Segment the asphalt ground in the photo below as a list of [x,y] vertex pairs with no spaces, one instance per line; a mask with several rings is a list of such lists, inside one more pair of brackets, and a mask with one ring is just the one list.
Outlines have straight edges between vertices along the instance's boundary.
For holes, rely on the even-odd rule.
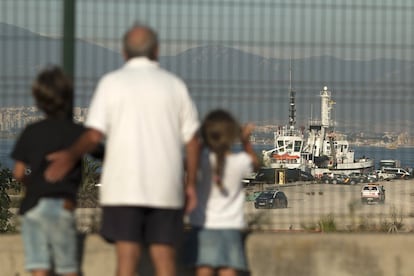
[[246,219],[252,229],[284,231],[328,231],[334,229],[338,231],[377,231],[382,232],[389,231],[410,232],[414,231],[414,179],[398,180],[375,182],[384,186],[386,198],[384,204],[361,204],[361,190],[363,183],[354,185],[332,184],[321,184],[299,183],[284,185],[256,187],[246,188],[247,196],[252,198],[253,193],[266,189],[278,189],[284,192],[288,198],[288,209],[254,209],[254,201],[247,201],[245,207]]

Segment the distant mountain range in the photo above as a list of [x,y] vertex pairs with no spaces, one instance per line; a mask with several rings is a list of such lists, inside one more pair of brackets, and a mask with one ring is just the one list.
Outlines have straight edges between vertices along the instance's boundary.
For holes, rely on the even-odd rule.
[[[360,60],[344,60],[329,56],[313,57],[293,60],[285,59],[270,59],[221,45],[205,45],[189,49],[177,55],[160,57],[161,65],[180,76],[186,81],[202,115],[209,109],[220,107],[231,109],[242,121],[248,120],[282,124],[287,122],[289,102],[288,94],[290,62],[293,67],[293,80],[292,85],[296,92],[297,120],[299,125],[305,125],[308,118],[319,118],[319,92],[324,85],[331,89],[333,98],[337,103],[333,114],[339,127],[356,129],[375,128],[386,130],[395,130],[411,129],[414,112],[411,108],[414,102],[413,84],[414,62],[394,59]],[[1,99],[0,106],[23,105],[31,104],[29,85],[38,70],[46,64],[60,63],[61,40],[53,37],[43,36],[10,24],[0,23],[0,93]],[[97,80],[105,73],[121,66],[123,62],[120,54],[107,48],[80,40],[76,43],[76,67],[77,105],[87,105]]]

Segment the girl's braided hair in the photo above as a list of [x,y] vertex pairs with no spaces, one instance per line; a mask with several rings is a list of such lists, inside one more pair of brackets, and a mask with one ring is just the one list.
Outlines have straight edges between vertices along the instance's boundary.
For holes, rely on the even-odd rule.
[[230,151],[232,146],[241,136],[241,128],[239,124],[228,111],[218,109],[210,112],[205,118],[201,127],[201,134],[204,143],[211,151],[215,153],[217,158],[214,170],[214,182],[223,190],[223,185],[222,180],[226,154]]

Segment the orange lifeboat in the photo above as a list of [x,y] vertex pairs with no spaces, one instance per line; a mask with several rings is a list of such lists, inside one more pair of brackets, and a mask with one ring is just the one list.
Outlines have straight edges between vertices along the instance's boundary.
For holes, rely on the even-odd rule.
[[278,160],[290,160],[299,159],[299,156],[294,155],[290,155],[287,153],[283,154],[274,154],[273,157],[274,158]]

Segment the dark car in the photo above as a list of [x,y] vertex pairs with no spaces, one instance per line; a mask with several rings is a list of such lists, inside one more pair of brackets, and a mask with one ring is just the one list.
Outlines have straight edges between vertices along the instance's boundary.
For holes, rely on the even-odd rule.
[[367,183],[369,182],[368,177],[366,174],[363,174],[359,172],[353,172],[348,175],[349,179],[349,184],[353,185],[359,183]]
[[288,206],[288,200],[284,192],[280,191],[264,191],[256,198],[254,204],[256,209],[263,208],[287,208]]
[[349,184],[350,179],[347,175],[341,174],[324,174],[321,179],[322,183],[329,184]]

